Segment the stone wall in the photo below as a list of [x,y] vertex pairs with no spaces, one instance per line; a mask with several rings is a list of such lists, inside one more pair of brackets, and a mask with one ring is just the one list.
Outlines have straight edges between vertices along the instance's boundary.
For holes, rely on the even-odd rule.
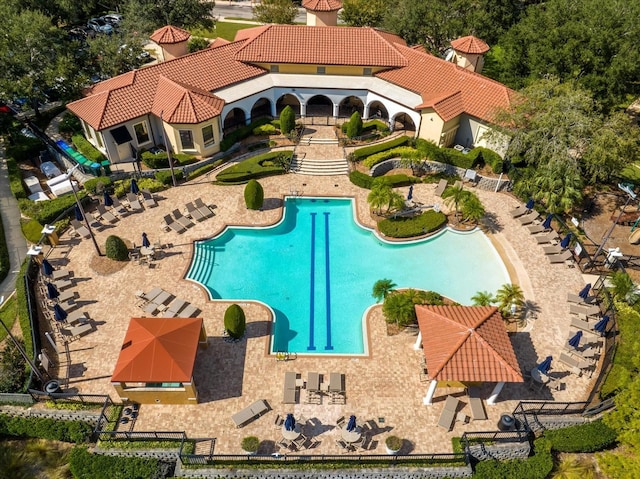
[[21,408],[9,406],[0,406],[0,413],[20,417],[40,417],[61,420],[81,421],[86,422],[94,426],[96,426],[100,417],[100,412],[57,410],[51,410],[27,408]]
[[104,448],[96,447],[93,449],[93,453],[109,456],[132,457],[150,459],[157,459],[166,462],[174,462],[178,461],[179,455],[179,448],[171,449],[132,449]]
[[525,441],[521,442],[518,442],[495,444],[490,445],[480,444],[469,446],[469,452],[471,456],[480,461],[494,459],[500,460],[519,459],[525,459],[530,455],[531,447],[529,441]]

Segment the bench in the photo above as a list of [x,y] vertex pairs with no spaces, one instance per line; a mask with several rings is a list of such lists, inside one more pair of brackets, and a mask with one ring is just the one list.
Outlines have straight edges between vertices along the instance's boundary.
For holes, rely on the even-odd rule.
[[269,409],[265,401],[261,399],[262,400],[258,400],[249,406],[236,413],[232,415],[232,419],[236,425],[236,427],[241,427],[247,423],[251,421],[256,419],[268,411]]

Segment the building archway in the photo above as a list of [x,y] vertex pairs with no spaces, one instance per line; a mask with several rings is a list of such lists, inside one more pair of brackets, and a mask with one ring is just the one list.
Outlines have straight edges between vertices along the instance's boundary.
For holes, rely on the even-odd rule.
[[369,104],[369,111],[368,118],[373,119],[388,120],[389,116],[388,111],[382,102],[378,101],[374,101]]
[[271,109],[271,103],[269,99],[263,97],[257,100],[254,104],[251,110],[251,122],[259,118],[266,117],[271,117],[272,112]]
[[415,132],[416,128],[414,123],[410,116],[406,113],[403,112],[398,114],[393,118],[394,130],[402,130]]
[[333,116],[333,102],[327,97],[323,95],[315,95],[308,100],[306,104],[306,116]]
[[359,98],[355,96],[350,96],[345,98],[339,103],[338,117],[350,117],[354,112],[358,111],[361,117],[363,116],[364,112],[364,105],[363,101]]
[[286,106],[291,106],[291,107],[296,115],[300,115],[300,102],[296,96],[291,94],[284,94],[277,100],[276,105],[276,112],[278,116]]
[[245,112],[239,108],[235,108],[230,111],[226,114],[223,124],[223,129],[225,133],[229,131],[233,130],[246,124],[246,117]]

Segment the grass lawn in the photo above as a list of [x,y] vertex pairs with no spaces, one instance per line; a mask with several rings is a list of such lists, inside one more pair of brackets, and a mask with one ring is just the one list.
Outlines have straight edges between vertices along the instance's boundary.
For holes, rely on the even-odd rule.
[[199,28],[193,29],[190,33],[195,36],[214,39],[215,38],[220,37],[230,41],[234,40],[237,31],[244,29],[255,27],[258,25],[253,24],[241,23],[222,22],[218,21],[214,29],[210,30]]
[[[0,319],[6,326],[10,330],[11,330],[16,319],[17,315],[17,303],[15,295],[4,303],[0,309]],[[4,340],[7,334],[4,328],[0,328],[0,341]]]

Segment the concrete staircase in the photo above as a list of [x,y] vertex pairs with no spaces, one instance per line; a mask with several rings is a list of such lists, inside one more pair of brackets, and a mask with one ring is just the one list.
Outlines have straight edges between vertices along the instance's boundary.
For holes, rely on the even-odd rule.
[[345,175],[349,173],[349,166],[345,156],[344,150],[340,145],[335,133],[335,129],[330,126],[314,126],[312,128],[305,130],[308,134],[303,136],[296,147],[295,152],[295,156],[292,162],[291,171],[298,174],[309,175]]
[[290,171],[297,174],[310,175],[323,175],[327,176],[336,175],[345,175],[349,173],[349,167],[346,159],[317,159],[305,158],[304,155],[300,155],[296,154],[292,162]]

